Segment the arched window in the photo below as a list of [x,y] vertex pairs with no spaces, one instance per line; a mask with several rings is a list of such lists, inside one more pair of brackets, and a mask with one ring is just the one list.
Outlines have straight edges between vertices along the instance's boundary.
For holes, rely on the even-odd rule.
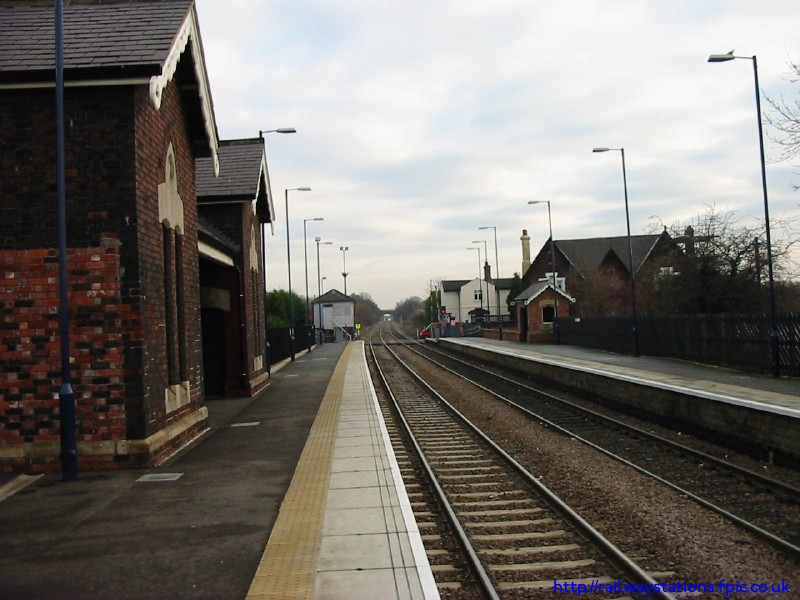
[[165,181],[158,186],[158,197],[159,219],[162,225],[163,268],[164,284],[164,325],[168,382],[165,394],[166,411],[171,412],[189,402],[189,393],[186,325],[185,318],[184,251],[184,212],[183,203],[178,191],[178,183],[175,157],[173,148],[170,143],[165,162]]

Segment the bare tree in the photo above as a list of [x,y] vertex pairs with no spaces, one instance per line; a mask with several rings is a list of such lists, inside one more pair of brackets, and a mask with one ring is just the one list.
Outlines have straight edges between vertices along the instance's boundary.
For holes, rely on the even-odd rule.
[[[771,109],[764,117],[771,128],[768,132],[770,139],[777,144],[781,151],[781,160],[792,162],[800,157],[800,95],[788,101],[782,96],[774,97],[764,96]],[[791,83],[800,84],[800,63],[790,61],[789,66],[791,73],[788,79]],[[794,185],[795,190],[800,189],[800,185]]]

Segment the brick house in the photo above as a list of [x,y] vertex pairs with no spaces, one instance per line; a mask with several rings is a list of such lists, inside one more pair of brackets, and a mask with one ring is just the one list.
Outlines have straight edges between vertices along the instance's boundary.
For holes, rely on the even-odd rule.
[[[203,398],[199,232],[195,185],[195,160],[208,157],[207,169],[218,169],[217,132],[195,9],[192,1],[126,2],[73,0],[64,10],[67,244],[71,377],[75,394],[79,469],[156,465],[207,430],[207,412]],[[53,3],[7,2],[0,9],[0,284],[2,291],[2,325],[0,357],[0,471],[55,471],[59,469],[59,372],[56,165]]]
[[[607,281],[613,281],[623,296],[619,304],[626,310],[629,306],[630,265],[628,241],[627,236],[565,240],[555,240],[552,249],[549,238],[543,245],[533,260],[528,264],[524,261],[530,256],[529,239],[524,230],[522,239],[523,269],[522,283],[524,288],[529,288],[540,282],[552,280],[553,256],[555,260],[556,287],[563,292],[575,297],[575,303],[570,305],[579,310],[583,299],[578,291],[597,276]],[[674,256],[681,251],[665,230],[660,234],[630,236],[634,273],[637,278],[641,277],[647,270],[672,263]],[[566,316],[560,309],[559,316]]]
[[264,229],[268,224],[271,233],[275,218],[263,138],[219,141],[219,177],[214,177],[212,157],[197,159],[197,184],[201,306],[203,338],[203,365],[206,397],[251,396],[265,386],[269,375],[269,354],[266,347],[265,326]]

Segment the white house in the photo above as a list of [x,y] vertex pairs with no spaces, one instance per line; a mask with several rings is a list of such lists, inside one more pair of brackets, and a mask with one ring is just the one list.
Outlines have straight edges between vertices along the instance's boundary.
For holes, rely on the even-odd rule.
[[493,280],[475,278],[471,280],[442,280],[441,285],[441,304],[456,320],[468,322],[481,315],[502,316],[507,317],[509,313],[507,302],[512,278]]
[[314,324],[318,339],[323,335],[326,342],[335,341],[341,341],[346,337],[353,338],[355,331],[355,300],[333,288],[313,301]]

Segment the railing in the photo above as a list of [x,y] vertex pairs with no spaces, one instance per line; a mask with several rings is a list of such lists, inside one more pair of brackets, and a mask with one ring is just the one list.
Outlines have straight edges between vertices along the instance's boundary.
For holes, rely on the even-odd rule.
[[[770,333],[772,321],[766,316],[740,315],[688,315],[669,317],[647,317],[638,319],[640,354],[675,358],[755,372],[771,373]],[[560,343],[601,349],[624,354],[633,354],[634,348],[631,318],[558,318]],[[777,318],[781,374],[787,376],[800,376],[800,315],[784,315]]]
[[[289,328],[268,328],[267,333],[269,348],[269,361],[271,365],[290,357],[291,351]],[[314,343],[314,329],[311,325],[294,328],[295,336],[295,353],[309,349]]]

